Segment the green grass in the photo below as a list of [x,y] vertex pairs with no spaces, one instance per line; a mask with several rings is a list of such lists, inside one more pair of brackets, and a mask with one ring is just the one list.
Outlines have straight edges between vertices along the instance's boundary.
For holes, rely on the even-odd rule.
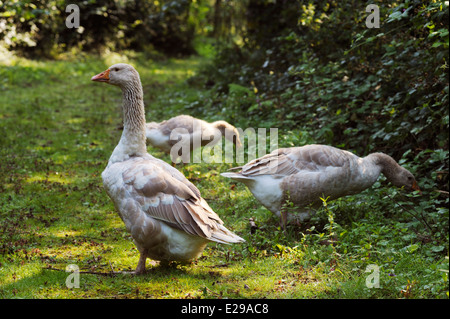
[[[430,191],[420,199],[386,187],[380,182],[362,194],[329,203],[310,223],[299,226],[290,225],[285,234],[280,230],[277,219],[259,204],[244,186],[221,177],[219,173],[229,168],[231,164],[188,164],[179,168],[200,190],[211,206],[222,218],[227,226],[247,240],[245,244],[230,246],[209,244],[202,257],[189,265],[153,266],[148,262],[149,272],[143,276],[80,274],[80,288],[67,288],[65,267],[75,263],[81,271],[104,272],[135,269],[138,259],[138,253],[102,186],[100,175],[121,135],[121,93],[116,87],[91,83],[90,78],[117,61],[132,63],[140,72],[144,89],[148,120],[161,120],[182,113],[200,116],[208,120],[233,117],[225,109],[220,113],[209,113],[207,106],[216,103],[231,104],[221,100],[213,93],[187,82],[206,61],[201,57],[153,60],[141,55],[130,52],[126,55],[109,54],[99,57],[81,55],[58,61],[33,61],[13,57],[0,63],[0,298],[448,298],[448,199],[444,207]],[[280,130],[280,146],[292,146],[314,141],[307,131],[284,132]],[[367,288],[365,268],[371,264],[378,265],[380,272],[380,288]],[[428,229],[411,215],[413,205],[425,216],[432,230]],[[259,228],[252,234],[247,220],[252,217]],[[149,147],[151,153],[168,161],[169,156]],[[403,210],[391,198],[403,203]],[[249,124],[251,120],[247,119],[238,124]]]

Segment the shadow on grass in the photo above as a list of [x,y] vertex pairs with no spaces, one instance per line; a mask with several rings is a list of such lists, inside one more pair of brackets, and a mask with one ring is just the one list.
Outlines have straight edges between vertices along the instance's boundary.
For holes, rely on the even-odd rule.
[[[208,268],[201,272],[195,271],[189,266],[171,265],[170,266],[158,264],[147,268],[147,273],[140,275],[136,275],[129,273],[112,273],[104,272],[100,274],[86,273],[81,269],[79,274],[59,268],[50,269],[43,267],[39,270],[35,269],[32,273],[0,287],[0,297],[6,299],[14,299],[19,298],[32,299],[36,298],[40,299],[91,298],[175,298],[179,298],[178,294],[182,291],[188,298],[192,294],[201,294],[201,290],[205,286],[204,282],[212,275]],[[218,273],[214,271],[214,279],[220,279]],[[198,282],[203,284],[199,289]],[[59,264],[63,260],[57,259]]]

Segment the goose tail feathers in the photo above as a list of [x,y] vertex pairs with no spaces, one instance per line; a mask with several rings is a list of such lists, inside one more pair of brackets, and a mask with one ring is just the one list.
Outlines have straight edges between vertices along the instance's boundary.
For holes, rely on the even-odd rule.
[[229,172],[223,172],[225,173],[221,173],[220,175],[225,177],[241,181],[248,180],[252,180],[252,178],[245,176],[239,173]]
[[225,244],[229,244],[240,243],[245,242],[245,240],[232,232],[222,225],[221,224],[217,224],[218,228],[211,236],[210,240],[221,243]]

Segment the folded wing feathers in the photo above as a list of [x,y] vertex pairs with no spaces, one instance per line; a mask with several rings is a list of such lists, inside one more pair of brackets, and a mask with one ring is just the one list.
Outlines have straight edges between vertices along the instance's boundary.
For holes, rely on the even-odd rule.
[[[341,167],[347,164],[349,160],[353,157],[352,153],[340,150],[324,145],[309,145],[301,147],[283,148],[274,151],[260,158],[253,160],[241,167],[236,167],[229,170],[232,171],[240,170],[237,174],[248,177],[260,175],[271,175],[275,177],[280,176],[288,176],[303,170],[312,171],[318,171],[326,167]],[[236,178],[239,176],[224,172],[223,176],[232,178]]]
[[218,230],[213,233],[211,239],[212,240],[221,243],[227,244],[245,242],[245,240],[244,239],[229,231],[227,228],[220,224],[218,224]]
[[[172,167],[168,170],[163,170],[154,165],[148,165],[144,162],[139,162],[123,173],[122,176],[125,183],[132,187],[132,192],[144,211],[154,218],[186,232],[190,234],[200,236],[210,240],[222,243],[236,243],[244,240],[231,232],[222,225],[223,223],[219,216],[215,213],[201,196],[197,188],[184,177],[173,175]],[[175,170],[177,173],[182,174]]]
[[189,213],[192,218],[191,224],[196,225],[202,232],[196,234],[206,238],[210,238],[212,234],[217,228],[216,221],[209,219],[207,215],[205,214],[204,210],[201,206],[194,204],[190,201],[183,201],[183,205]]
[[352,153],[332,147],[324,145],[313,145],[315,144],[301,147],[292,148],[293,152],[293,156],[301,163],[309,163],[309,165],[315,165],[318,167],[341,167],[345,165],[350,158],[354,156]]
[[[292,174],[298,171],[294,164],[292,159],[288,155],[287,157],[286,149],[281,149],[273,151],[273,152],[255,160],[251,161],[242,167],[240,173],[244,176],[270,175],[277,176],[284,176]],[[229,170],[232,171],[237,170],[234,168]]]

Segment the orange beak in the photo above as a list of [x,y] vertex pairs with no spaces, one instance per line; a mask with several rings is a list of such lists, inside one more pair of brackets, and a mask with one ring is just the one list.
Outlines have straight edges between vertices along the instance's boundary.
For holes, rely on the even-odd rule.
[[411,190],[419,191],[420,194],[421,192],[421,191],[416,181],[414,181],[411,187],[413,189]]
[[109,75],[110,71],[108,68],[107,70],[100,73],[96,75],[91,78],[92,81],[103,82],[109,82]]

